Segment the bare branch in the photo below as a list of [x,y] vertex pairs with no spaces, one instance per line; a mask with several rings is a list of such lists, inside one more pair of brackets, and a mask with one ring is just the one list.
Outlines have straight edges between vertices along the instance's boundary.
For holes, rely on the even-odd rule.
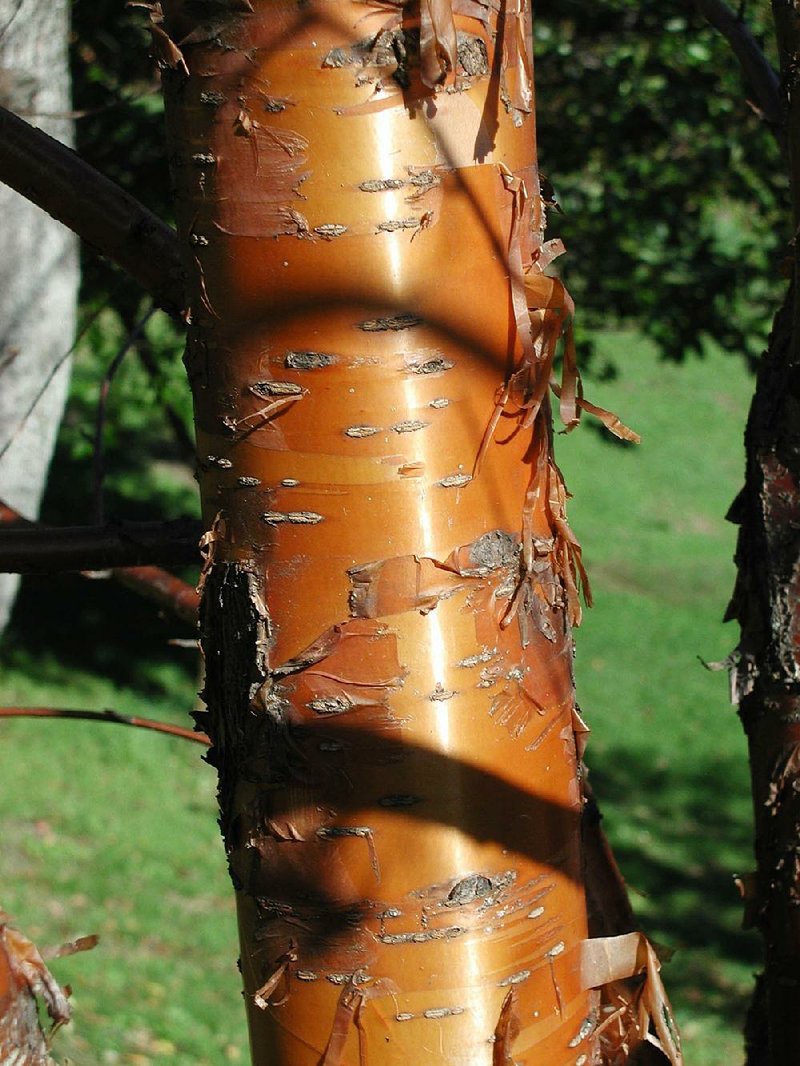
[[96,711],[55,708],[31,707],[0,707],[0,718],[10,718],[15,717],[84,720],[126,725],[167,734],[208,746],[211,742],[205,733],[159,721],[132,715],[127,715],[112,709]]
[[727,39],[738,60],[744,76],[753,95],[753,100],[768,126],[772,129],[782,151],[785,150],[785,131],[784,110],[780,90],[779,77],[745,23],[723,0],[696,0],[697,8],[707,21]]
[[172,229],[111,180],[103,176],[64,145],[5,109],[0,108],[0,179],[43,209],[120,267],[153,297],[157,305],[176,317],[184,307],[183,274],[176,234]]
[[[113,568],[108,574],[115,580],[162,607],[169,610],[182,620],[193,626],[198,625],[199,595],[193,586],[160,567],[142,566]],[[13,524],[19,528],[29,529],[36,528],[37,524],[26,519],[0,499],[0,527],[4,524]],[[84,576],[96,578],[97,573],[84,571]]]
[[166,571],[156,566],[140,566],[138,567],[116,568],[111,571],[111,576],[119,582],[171,612],[190,625],[196,626],[198,622],[199,596],[194,587]]
[[202,533],[201,523],[184,519],[171,522],[124,523],[118,525],[73,527],[26,526],[18,528],[0,529],[0,572],[21,573],[45,573],[99,570],[156,564],[163,565],[190,565],[197,562],[199,557],[198,541]]

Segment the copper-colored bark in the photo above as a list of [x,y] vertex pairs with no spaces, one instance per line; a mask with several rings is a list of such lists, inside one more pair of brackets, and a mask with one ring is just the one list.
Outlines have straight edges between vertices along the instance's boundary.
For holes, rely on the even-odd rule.
[[[599,1020],[596,985],[647,968],[658,982],[642,941],[626,941],[605,967],[586,949],[587,919],[580,851],[581,794],[576,757],[571,628],[579,615],[580,548],[565,521],[563,484],[552,457],[548,387],[555,345],[570,310],[562,289],[540,271],[546,258],[535,154],[529,12],[513,3],[424,0],[417,6],[329,0],[238,0],[200,18],[196,4],[165,3],[173,67],[166,77],[170,147],[181,236],[193,281],[187,366],[194,391],[206,536],[202,625],[211,757],[220,770],[221,822],[238,899],[244,980],[254,1063],[287,1066],[396,1066],[400,1063],[555,1066],[594,1061]],[[569,343],[560,395],[568,426],[585,408]],[[627,433],[608,413],[594,409],[615,431]]]
[[199,598],[195,588],[169,572],[154,566],[140,566],[136,567],[118,567],[112,570],[112,575],[117,581],[158,605],[162,608],[169,611],[188,624],[196,626],[198,618],[198,606]]

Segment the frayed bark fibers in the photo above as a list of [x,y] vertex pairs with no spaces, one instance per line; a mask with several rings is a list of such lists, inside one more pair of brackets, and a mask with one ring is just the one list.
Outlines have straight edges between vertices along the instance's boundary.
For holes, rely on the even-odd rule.
[[542,268],[559,250],[544,244],[534,138],[530,13],[513,3],[423,0],[418,5],[240,0],[236,3],[168,3],[155,25],[167,90],[171,161],[181,238],[192,285],[187,366],[195,397],[199,473],[206,526],[202,632],[207,668],[205,725],[220,775],[221,824],[238,901],[244,982],[254,1062],[300,1066],[436,1064],[571,1066],[602,1061],[603,1034],[615,1026],[623,1047],[646,1037],[648,1008],[615,1001],[605,1016],[597,986],[640,973],[638,988],[657,985],[657,966],[637,939],[589,951],[580,839],[582,801],[575,736],[586,732],[574,706],[571,627],[579,619],[580,549],[565,520],[565,488],[553,458],[548,389],[556,343],[568,335],[559,407],[569,427],[584,409],[621,423],[583,401],[572,354],[569,298]]

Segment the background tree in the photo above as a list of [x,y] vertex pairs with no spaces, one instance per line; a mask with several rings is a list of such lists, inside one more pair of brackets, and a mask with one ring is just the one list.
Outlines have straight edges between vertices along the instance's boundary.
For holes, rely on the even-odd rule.
[[[669,359],[701,354],[709,337],[732,354],[754,360],[763,349],[771,316],[782,292],[788,205],[787,183],[774,134],[778,116],[765,105],[752,81],[745,79],[728,40],[700,14],[701,5],[607,0],[588,9],[578,0],[544,1],[537,19],[537,71],[541,102],[539,126],[543,170],[552,178],[564,212],[551,217],[552,228],[582,253],[569,268],[570,284],[586,325],[607,328],[615,321],[635,321]],[[773,25],[767,5],[744,4],[736,15],[773,58],[775,54]]]
[[[79,275],[76,238],[7,185],[0,185],[0,212],[4,220],[0,233],[0,425],[0,498],[30,518],[36,518],[68,388],[70,365],[68,358],[74,336]],[[4,0],[0,5],[0,105],[37,122],[43,129],[67,145],[72,143],[73,131],[68,50],[69,6],[66,0]],[[0,577],[0,632],[7,624],[18,582],[17,576],[3,573]]]

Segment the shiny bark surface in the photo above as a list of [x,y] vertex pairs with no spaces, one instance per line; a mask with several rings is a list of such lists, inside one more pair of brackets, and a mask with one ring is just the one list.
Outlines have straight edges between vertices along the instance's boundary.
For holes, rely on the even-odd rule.
[[[225,4],[168,3],[155,31],[165,69],[171,158],[181,239],[192,281],[187,367],[194,391],[205,524],[202,625],[208,713],[201,716],[220,775],[221,824],[239,904],[243,972],[254,1062],[298,1066],[433,1064],[564,1066],[598,1061],[598,971],[586,962],[587,919],[580,850],[581,794],[575,736],[586,732],[574,705],[571,627],[578,618],[579,548],[565,521],[563,483],[552,458],[548,391],[553,352],[568,312],[542,270],[547,258],[536,167],[529,12],[512,3],[384,4],[242,0]],[[561,413],[570,424],[582,403],[567,351]],[[626,943],[639,968],[658,969],[633,935]]]

